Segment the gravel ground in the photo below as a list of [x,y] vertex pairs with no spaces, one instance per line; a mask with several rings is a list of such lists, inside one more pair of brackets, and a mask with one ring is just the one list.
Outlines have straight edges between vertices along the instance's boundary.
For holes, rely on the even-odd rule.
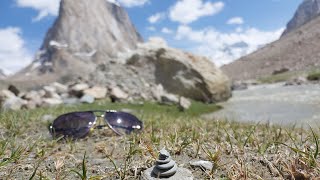
[[205,117],[209,119],[216,118],[226,118],[230,120],[257,122],[265,123],[268,122],[281,125],[290,126],[296,124],[297,126],[319,125],[320,119],[320,84],[308,84],[297,86],[285,86],[281,83],[276,84],[273,84],[252,86],[245,90],[233,91],[233,97],[228,101],[220,104],[225,108],[220,111],[205,115]]

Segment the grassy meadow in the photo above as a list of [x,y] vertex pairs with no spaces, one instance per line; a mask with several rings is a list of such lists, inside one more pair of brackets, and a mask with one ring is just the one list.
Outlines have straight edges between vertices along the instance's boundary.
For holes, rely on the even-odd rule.
[[[220,109],[221,107],[193,102],[191,109],[181,113],[176,106],[159,105],[147,102],[140,104],[114,104],[104,101],[100,101],[92,105],[62,106],[51,108],[42,108],[33,110],[5,111],[0,111],[0,179],[82,179],[139,179],[142,172],[153,165],[160,149],[165,147],[170,153],[179,166],[191,170],[195,179],[315,179],[320,176],[318,127],[303,129],[296,127],[282,127],[265,124],[251,124],[232,122],[225,120],[203,120],[200,115]],[[54,117],[67,112],[98,109],[102,110],[109,109],[119,110],[123,109],[130,110],[144,122],[144,129],[142,133],[119,137],[108,129],[97,129],[88,137],[79,140],[53,139],[49,133],[47,127],[51,121],[43,119],[43,115],[50,115]],[[208,170],[202,167],[193,167],[188,163],[195,160],[205,160],[213,163],[213,168]]]

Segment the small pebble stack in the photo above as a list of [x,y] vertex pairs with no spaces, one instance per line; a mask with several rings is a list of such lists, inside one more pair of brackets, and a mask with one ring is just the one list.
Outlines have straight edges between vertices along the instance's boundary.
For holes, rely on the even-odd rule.
[[164,177],[168,177],[172,176],[176,173],[178,168],[176,162],[172,160],[172,159],[169,153],[164,149],[163,148],[160,152],[159,158],[160,159],[156,160],[155,168],[154,166],[152,173],[157,177],[160,178]]

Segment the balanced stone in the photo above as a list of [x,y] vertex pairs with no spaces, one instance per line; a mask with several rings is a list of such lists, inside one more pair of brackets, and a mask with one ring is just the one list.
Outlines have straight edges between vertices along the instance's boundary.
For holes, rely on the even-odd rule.
[[156,161],[155,165],[152,167],[146,170],[142,173],[141,179],[152,180],[160,178],[160,179],[175,180],[192,180],[193,176],[191,172],[187,169],[178,167],[175,161],[173,161],[169,153],[165,149],[161,149],[159,157]]
[[170,154],[164,149],[163,148],[160,152],[159,158],[160,159],[156,160],[156,164],[152,172],[156,177],[169,177],[175,174],[177,170],[177,166],[175,162],[175,161],[172,160]]

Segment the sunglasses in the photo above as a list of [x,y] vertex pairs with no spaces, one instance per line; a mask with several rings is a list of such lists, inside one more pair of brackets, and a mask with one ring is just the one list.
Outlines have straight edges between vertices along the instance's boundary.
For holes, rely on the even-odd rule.
[[[103,111],[93,111],[73,112],[61,115],[56,118],[53,123],[49,125],[49,130],[51,134],[54,138],[61,137],[68,137],[76,139],[86,137],[92,129],[96,128],[100,129],[107,126],[112,130],[118,135],[122,135],[129,134],[134,131],[141,131],[143,127],[143,123],[135,116],[129,113],[123,112],[118,112],[113,110]],[[104,124],[100,124],[98,119],[103,118],[105,123]],[[96,115],[96,113],[100,113],[100,115]]]

